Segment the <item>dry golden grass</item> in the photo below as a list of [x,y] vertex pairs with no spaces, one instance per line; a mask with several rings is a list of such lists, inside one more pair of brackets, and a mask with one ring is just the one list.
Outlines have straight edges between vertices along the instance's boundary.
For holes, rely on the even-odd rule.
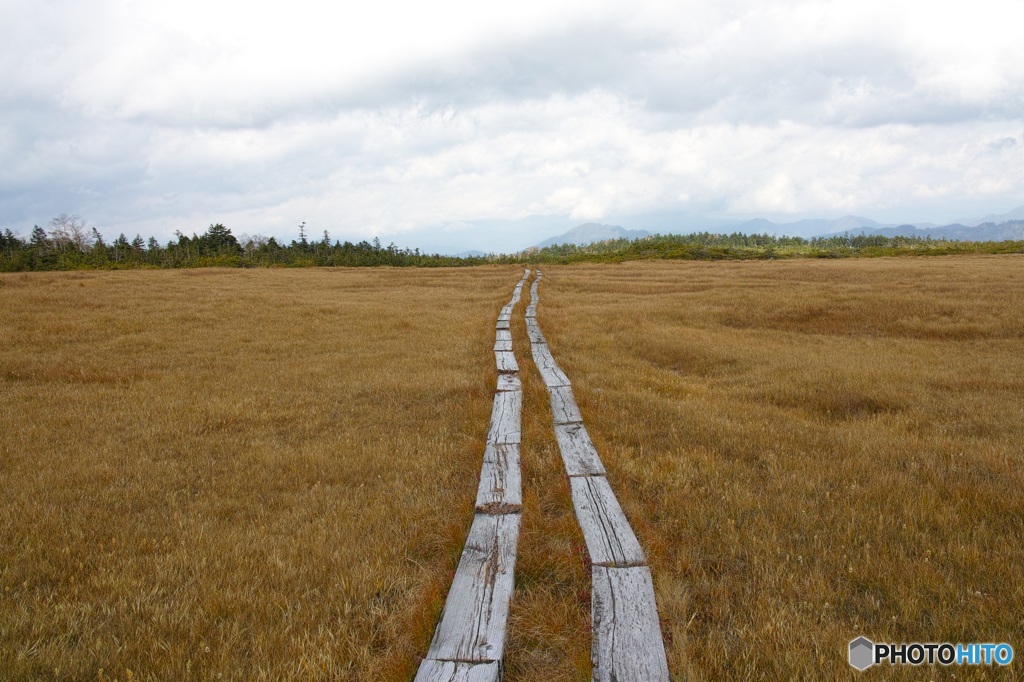
[[[860,633],[878,641],[1008,641],[1019,651],[1024,643],[1024,268],[1024,257],[1005,257],[715,263],[654,262],[545,268],[539,318],[555,356],[571,379],[588,428],[609,471],[609,479],[650,556],[672,675],[709,679],[853,678],[846,659],[847,643]],[[871,679],[991,675],[991,669],[872,668]]]
[[506,267],[465,270],[213,270],[2,275],[0,287],[0,677],[49,679],[409,679],[427,647],[470,522],[496,375],[492,352],[494,319],[522,271]]
[[[0,676],[27,678],[248,679],[410,679],[428,645],[470,522],[494,387],[493,326],[520,272],[510,267],[451,270],[215,270],[3,275],[0,287]],[[1021,641],[1024,400],[1024,258],[963,257],[921,260],[651,263],[546,268],[539,321],[566,371],[615,490],[650,556],[672,673],[710,679],[849,676],[845,644],[859,633],[883,640]],[[506,659],[508,680],[589,680],[589,577],[542,385],[532,366],[521,315],[524,301],[513,316],[513,333],[524,386],[523,451],[524,509]]]

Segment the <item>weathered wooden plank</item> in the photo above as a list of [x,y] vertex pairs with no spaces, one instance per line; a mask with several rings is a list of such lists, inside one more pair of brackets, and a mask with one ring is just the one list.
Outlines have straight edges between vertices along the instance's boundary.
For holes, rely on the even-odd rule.
[[426,659],[421,662],[414,682],[497,682],[500,678],[500,666],[498,662],[482,663],[457,662],[453,661],[439,661]]
[[594,566],[592,577],[592,679],[596,682],[629,681],[667,681],[669,677],[665,652],[659,624],[650,569],[645,566],[622,568]]
[[547,387],[569,386],[570,382],[568,378],[558,366],[546,344],[533,343],[531,347],[534,362],[538,369],[544,382]]
[[510,324],[509,320],[498,320],[496,324],[496,330],[510,330]]
[[537,308],[536,303],[532,303],[526,307],[525,318],[536,318]]
[[502,445],[486,444],[476,504],[476,510],[481,513],[495,514],[514,513],[521,510],[522,500],[520,461],[520,445]]
[[569,424],[556,424],[554,428],[567,475],[572,476],[585,476],[604,475],[606,471],[585,427],[579,422]]
[[605,476],[576,476],[569,479],[572,497],[578,522],[583,532],[591,561],[594,565],[623,567],[645,564],[646,560],[638,541],[623,512]]
[[502,313],[497,317],[498,321],[509,321],[511,318],[511,314],[509,313]]
[[490,427],[486,443],[497,444],[519,444],[521,440],[521,423],[522,391],[504,391],[495,393]]
[[474,519],[440,619],[426,658],[443,661],[488,662],[502,660],[509,603],[514,587],[514,571],[520,514],[491,515],[477,514]]
[[570,386],[550,387],[550,404],[553,416],[553,420],[554,424],[565,424],[582,422],[582,417]]
[[512,338],[510,330],[496,330],[496,341],[507,341],[511,342]]
[[505,374],[498,374],[497,391],[522,391],[522,384],[517,374],[509,373]]
[[[512,343],[511,339],[502,339],[498,338],[500,339],[496,339],[493,350],[497,352],[498,351],[512,351]],[[501,331],[507,331],[505,330],[498,330]]]
[[527,334],[532,344],[542,344],[547,343],[542,333],[539,326],[533,318],[531,318],[526,320],[527,324]]
[[494,351],[497,369],[499,373],[509,373],[518,372],[519,368],[513,352],[511,350],[507,351]]

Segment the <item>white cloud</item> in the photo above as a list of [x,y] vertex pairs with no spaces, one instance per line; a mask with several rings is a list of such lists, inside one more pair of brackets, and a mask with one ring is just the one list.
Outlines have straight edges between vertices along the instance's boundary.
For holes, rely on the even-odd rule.
[[513,220],[536,214],[564,215],[580,221],[675,211],[716,214],[879,212],[905,221],[1009,208],[1023,202],[1024,170],[1024,43],[1015,35],[1023,15],[1019,2],[986,0],[950,7],[910,0],[851,2],[729,2],[650,3],[628,10],[611,3],[528,2],[509,12],[479,3],[379,3],[359,9],[301,1],[276,6],[190,0],[176,2],[6,3],[0,43],[0,222],[22,230],[64,211],[82,214],[104,229],[169,235],[220,220],[240,232],[291,235],[301,219],[344,239],[379,234],[431,240],[416,230],[489,218]]

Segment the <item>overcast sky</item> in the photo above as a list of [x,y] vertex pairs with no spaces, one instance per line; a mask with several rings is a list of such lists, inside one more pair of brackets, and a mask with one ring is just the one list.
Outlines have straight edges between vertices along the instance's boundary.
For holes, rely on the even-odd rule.
[[294,236],[299,222],[342,239],[382,238],[403,245],[515,250],[551,235],[555,226],[595,221],[638,227],[692,222],[696,217],[832,218],[851,213],[889,222],[948,222],[958,217],[1003,212],[1024,204],[1024,4],[1021,0],[788,2],[732,0],[620,3],[550,0],[509,3],[460,2],[336,4],[298,0],[275,4],[216,0],[0,0],[0,225],[22,233],[62,212],[78,214],[110,238],[120,232],[168,239],[176,229],[190,234],[220,221],[237,233]]

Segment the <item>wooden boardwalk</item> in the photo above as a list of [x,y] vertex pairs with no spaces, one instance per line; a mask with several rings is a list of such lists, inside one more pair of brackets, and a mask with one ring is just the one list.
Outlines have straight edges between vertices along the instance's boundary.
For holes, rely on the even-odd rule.
[[572,499],[592,564],[592,679],[596,681],[659,681],[670,679],[658,617],[651,575],[644,553],[609,484],[603,464],[586,430],[568,378],[557,365],[537,322],[538,289],[542,275],[539,271],[531,287],[531,300],[525,314],[533,359],[549,392],[555,433],[570,484]]
[[499,374],[484,454],[473,522],[428,653],[418,669],[415,682],[496,682],[501,676],[508,611],[514,585],[514,571],[522,501],[520,461],[522,390],[512,346],[509,321],[530,273],[528,269],[513,291],[511,301],[501,309],[496,326],[495,361]]

